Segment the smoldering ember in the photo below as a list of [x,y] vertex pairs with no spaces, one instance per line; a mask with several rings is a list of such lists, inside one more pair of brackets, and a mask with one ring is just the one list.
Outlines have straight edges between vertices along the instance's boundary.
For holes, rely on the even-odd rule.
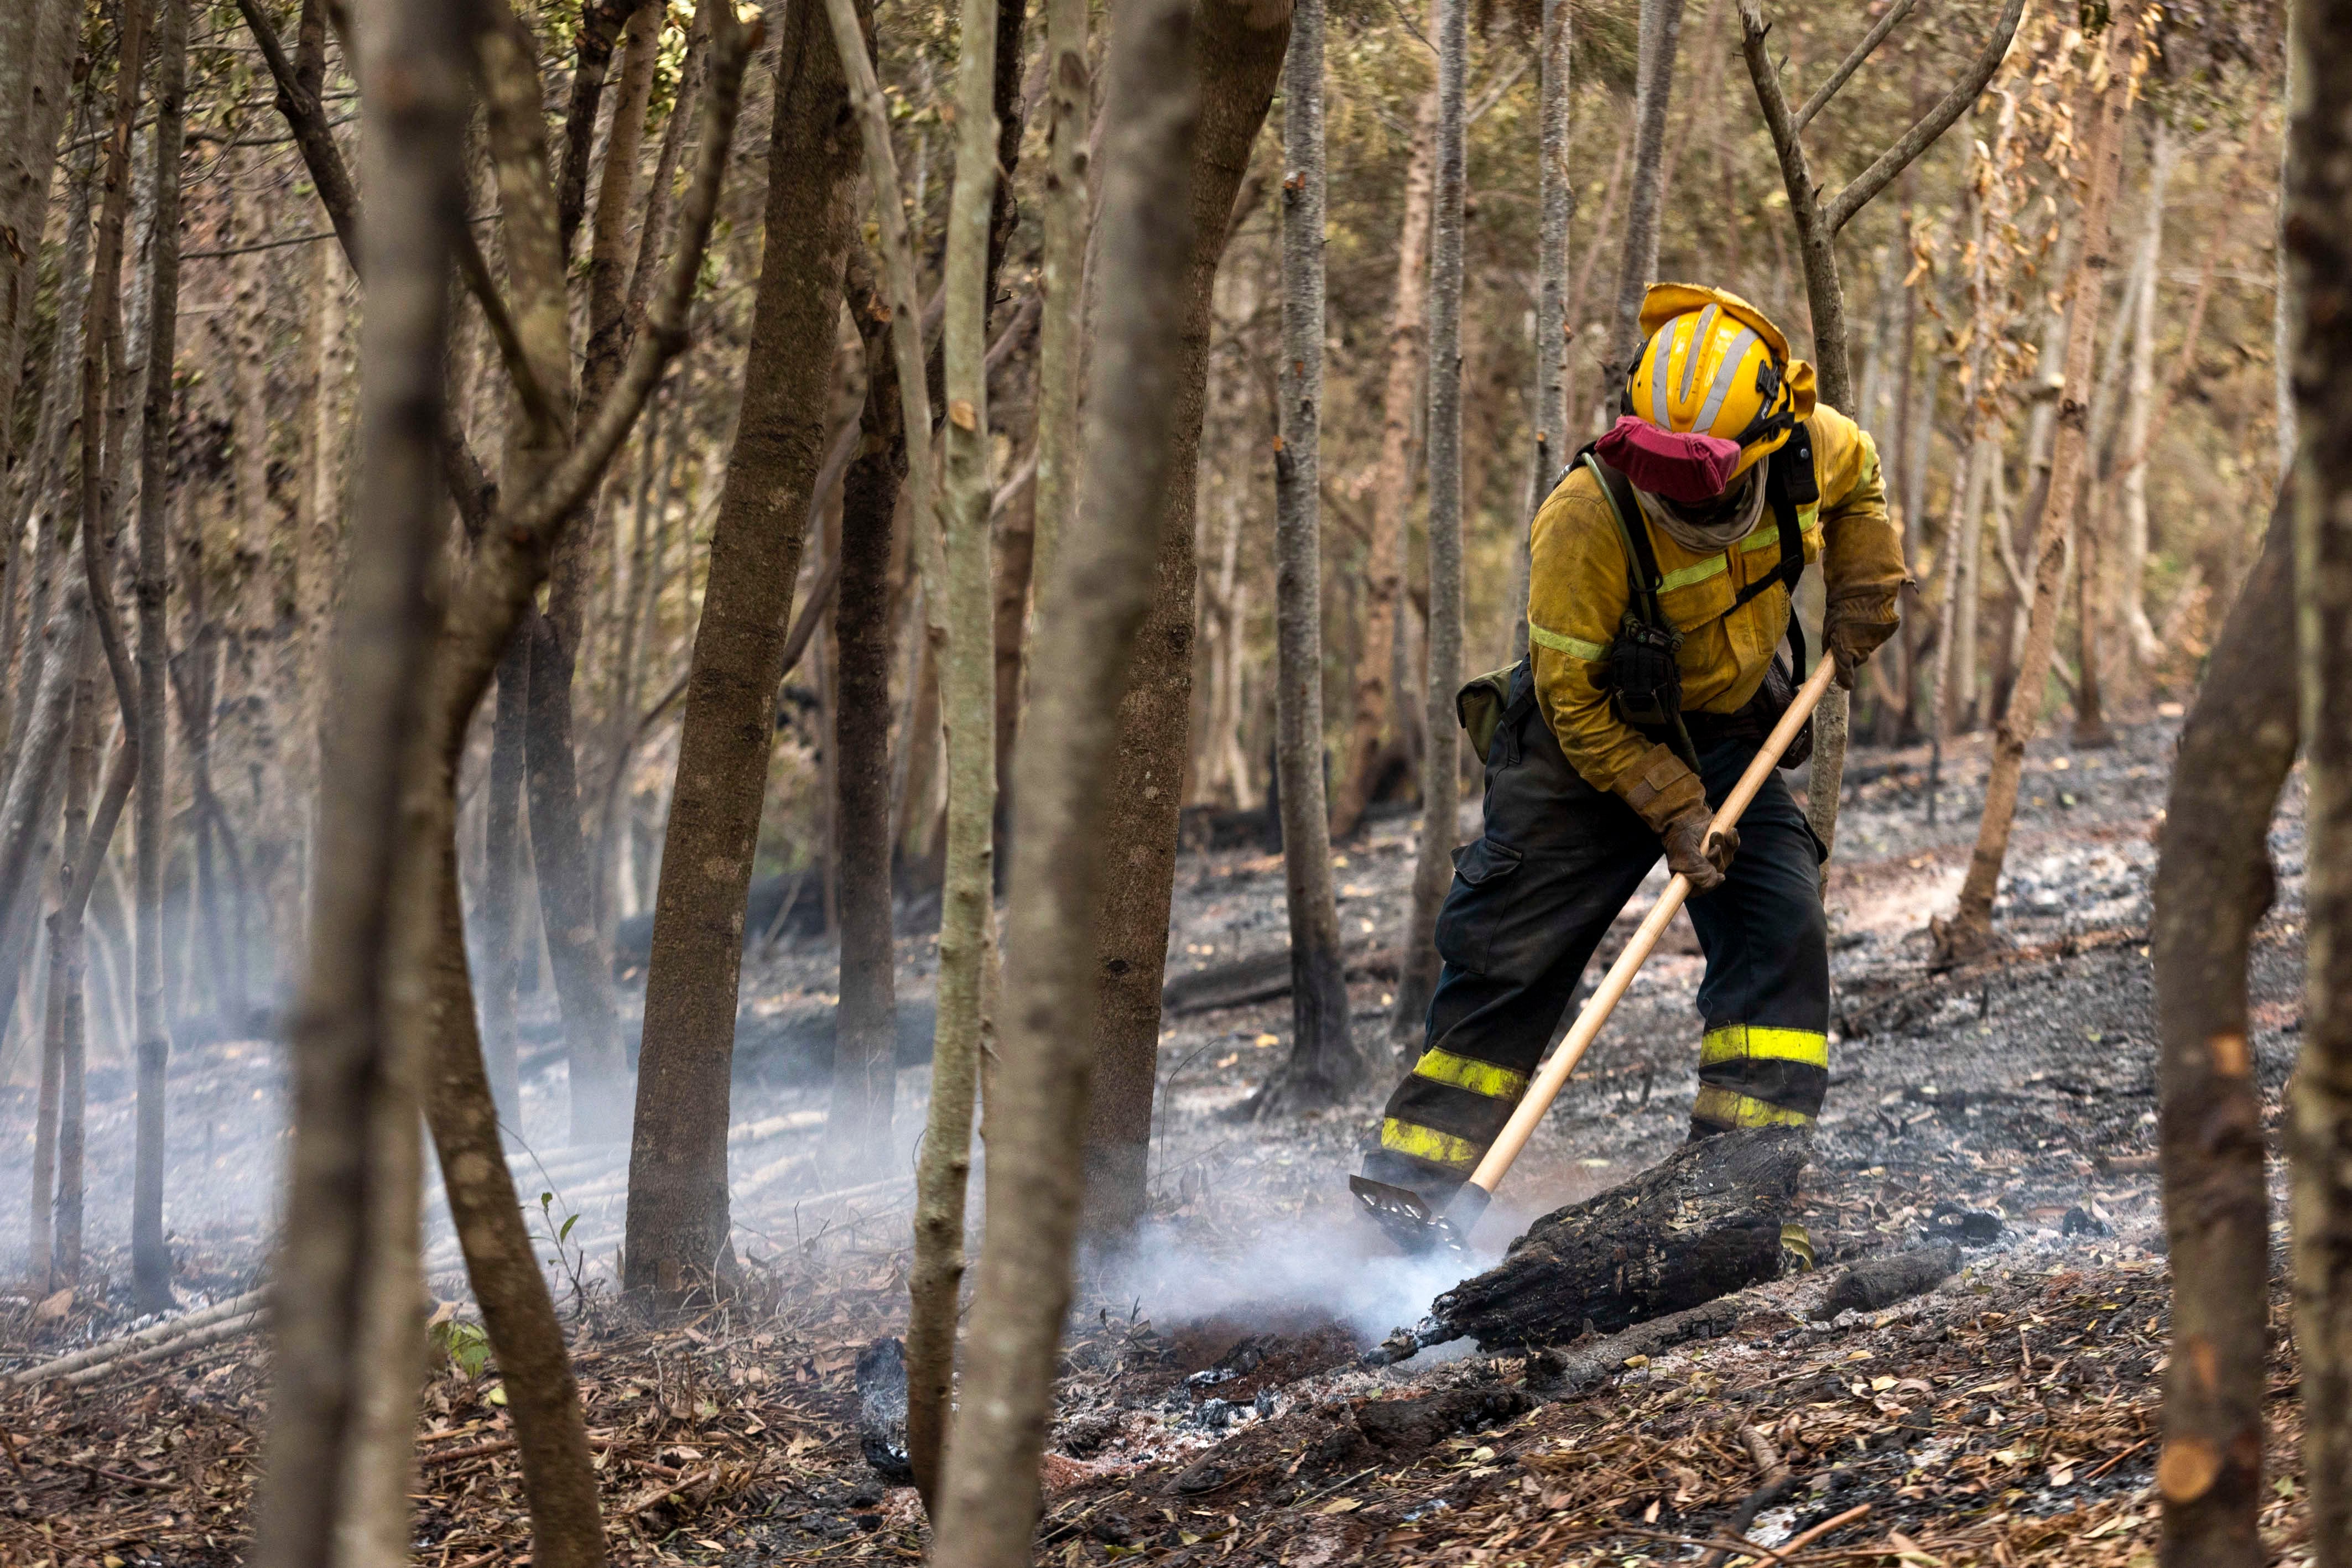
[[1806,10],[1767,0],[19,0],[0,26],[0,1568],[580,1568],[785,1564],[1835,1568],[2352,1568],[2352,0],[1890,0]]

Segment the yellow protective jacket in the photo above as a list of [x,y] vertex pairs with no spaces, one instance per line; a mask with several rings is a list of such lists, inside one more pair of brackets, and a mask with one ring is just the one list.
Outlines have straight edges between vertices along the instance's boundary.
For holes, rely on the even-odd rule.
[[[1687,770],[1618,716],[1611,702],[1608,657],[1631,596],[1626,550],[1605,494],[1589,468],[1580,462],[1550,494],[1533,521],[1528,636],[1537,701],[1570,762],[1591,785],[1621,793],[1643,811],[1673,779],[1653,776],[1667,762],[1675,774]],[[1748,585],[1775,573],[1780,559],[1777,522],[1768,507],[1752,532],[1727,551],[1698,556],[1637,516],[1630,523],[1648,529],[1663,582],[1659,607],[1683,637],[1678,657],[1684,711],[1723,715],[1737,711],[1753,696],[1787,628],[1790,596],[1777,583],[1734,610],[1733,601]],[[1843,414],[1821,405],[1809,420],[1820,501],[1798,512],[1807,561],[1823,559],[1830,614],[1859,626],[1893,628],[1906,570],[1900,538],[1888,515],[1877,455],[1871,437]]]

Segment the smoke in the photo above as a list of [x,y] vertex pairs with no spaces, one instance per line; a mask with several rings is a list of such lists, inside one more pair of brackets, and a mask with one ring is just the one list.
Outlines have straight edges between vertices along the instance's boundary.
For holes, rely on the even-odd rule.
[[1498,1260],[1508,1239],[1524,1228],[1525,1217],[1496,1208],[1480,1226],[1466,1254],[1440,1249],[1420,1256],[1402,1255],[1375,1226],[1352,1213],[1277,1216],[1257,1233],[1238,1241],[1208,1239],[1163,1225],[1149,1227],[1129,1255],[1103,1265],[1095,1276],[1105,1297],[1135,1308],[1161,1328],[1211,1321],[1232,1323],[1235,1328],[1294,1333],[1316,1323],[1336,1322],[1355,1333],[1368,1345],[1425,1317],[1436,1297]]

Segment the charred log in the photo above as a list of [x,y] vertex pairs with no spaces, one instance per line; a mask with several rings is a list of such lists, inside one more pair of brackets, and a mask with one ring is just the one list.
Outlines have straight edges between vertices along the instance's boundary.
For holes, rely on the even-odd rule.
[[1618,1187],[1540,1218],[1510,1249],[1504,1261],[1438,1298],[1417,1337],[1423,1345],[1468,1335],[1486,1347],[1557,1344],[1589,1330],[1608,1333],[1694,1307],[1778,1276],[1781,1266],[1781,1228],[1793,1212],[1809,1149],[1808,1136],[1794,1128],[1764,1128],[1736,1132],[1685,1145],[1661,1165]]

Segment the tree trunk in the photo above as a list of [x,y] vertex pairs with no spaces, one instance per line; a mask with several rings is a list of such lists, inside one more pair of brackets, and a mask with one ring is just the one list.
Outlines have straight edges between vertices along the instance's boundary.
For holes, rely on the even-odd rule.
[[[62,1035],[49,1026],[54,1012],[45,1007],[41,1011],[43,1025],[37,1050],[39,1061],[32,1169],[29,1188],[26,1285],[38,1297],[55,1289],[55,1235],[58,1142],[65,1054]],[[48,985],[57,985],[55,962],[49,965]]]
[[[423,1368],[418,1293],[420,1054],[392,1017],[401,1005],[394,894],[405,875],[398,848],[405,794],[421,768],[435,620],[431,591],[444,500],[436,435],[442,424],[450,256],[465,209],[461,158],[470,66],[459,6],[435,1],[361,11],[364,59],[397,62],[408,92],[367,91],[364,175],[372,208],[360,423],[366,482],[333,654],[327,776],[339,781],[320,804],[320,852],[307,973],[291,1021],[295,1105],[282,1244],[276,1262],[272,1411],[252,1562],[259,1568],[391,1562],[407,1540],[408,1446],[371,1443],[369,1409],[398,1408],[408,1424]],[[142,620],[161,629],[161,527],[142,515]],[[149,897],[162,835],[142,789],[140,900]],[[142,639],[145,729],[153,733],[163,711],[154,659]],[[142,917],[142,1000],[155,948]]]
[[[1461,311],[1464,273],[1465,170],[1463,99],[1466,28],[1465,0],[1442,0],[1438,42],[1440,115],[1432,256],[1429,401],[1429,613],[1425,692],[1426,737],[1421,773],[1423,820],[1409,925],[1405,934],[1390,1032],[1401,1049],[1419,1039],[1441,965],[1433,943],[1437,916],[1453,878],[1452,855],[1458,843],[1459,732],[1454,700],[1462,678]],[[1668,48],[1681,0],[1651,0],[1674,14],[1666,18]],[[1654,211],[1648,245],[1655,244]]]
[[133,1260],[140,1301],[168,1305],[170,1262],[162,1229],[164,1087],[171,1040],[163,993],[163,882],[167,817],[169,693],[167,476],[173,418],[181,192],[181,123],[188,17],[188,0],[165,0],[156,97],[154,209],[149,284],[152,292],[148,335],[149,372],[143,384],[135,588],[139,695],[135,710],[126,706],[124,724],[134,727],[142,771],[133,826],[137,916],[133,945],[133,998],[139,1128],[134,1187]]
[[[34,444],[17,465],[15,506],[8,515],[12,541],[27,529],[33,536],[30,582],[24,611],[0,651],[16,678],[5,684],[5,752],[0,752],[0,786],[11,779],[23,752],[23,735],[32,699],[39,685],[46,629],[58,568],[70,530],[70,509],[63,505],[66,437],[79,406],[80,336],[87,313],[97,146],[90,141],[77,153],[68,201],[56,328],[43,380],[41,407]],[[16,609],[15,584],[22,575],[20,553],[0,579],[7,587],[10,610]]]
[[517,1023],[520,901],[526,865],[523,841],[523,792],[531,647],[527,635],[515,636],[499,667],[486,789],[485,853],[477,918],[481,935],[479,962],[483,971],[479,1002],[486,1069],[501,1120],[511,1137],[521,1135]]
[[[642,3],[625,24],[620,42],[623,57],[618,92],[607,131],[594,213],[587,279],[589,336],[582,374],[583,409],[597,408],[617,374],[625,355],[631,326],[625,307],[627,285],[638,269],[630,253],[630,228],[639,214],[637,176],[650,94],[667,7]],[[589,529],[575,527],[567,536],[581,540],[578,548],[569,552],[583,572],[599,542]],[[645,226],[637,236],[640,246],[659,236]]]
[[[102,572],[87,570],[90,550],[100,549],[109,497],[102,491],[112,465],[101,454],[101,438],[111,433],[119,448],[128,419],[100,415],[100,398],[127,389],[110,384],[111,369],[121,354],[121,277],[125,212],[129,200],[130,154],[153,0],[133,0],[124,16],[113,127],[106,148],[100,214],[93,243],[94,268],[82,347],[82,553],[89,580],[99,581]],[[163,1225],[166,1054],[142,1040],[137,1067],[131,1229],[134,1305],[144,1313],[171,1307],[171,1264]],[[159,161],[170,161],[172,193],[173,205],[177,205],[177,123],[184,74],[185,12],[174,0],[165,7],[166,47],[158,61],[156,148]],[[78,675],[79,635],[53,648],[60,694]],[[166,244],[158,250],[175,258],[176,246]],[[81,601],[86,614],[92,612],[86,591]]]
[[410,980],[421,992],[418,1009],[437,1043],[430,1060],[426,1109],[451,1215],[508,1399],[530,1516],[532,1562],[564,1568],[599,1568],[605,1557],[594,1464],[590,1453],[575,1377],[533,1239],[528,1231],[509,1166],[474,1019],[474,1005],[467,973],[454,836],[445,831],[434,907],[408,913],[424,929],[412,938],[417,951],[434,955]]
[[2294,491],[2301,716],[2308,783],[2305,909],[2309,928],[2300,1064],[2289,1091],[2288,1127],[2294,1227],[2294,1330],[2303,1371],[2304,1448],[2313,1563],[2324,1568],[2352,1564],[2352,1168],[2346,1156],[2352,1148],[2352,407],[2338,368],[2352,334],[2346,309],[2352,271],[2352,130],[2344,119],[2342,85],[2352,62],[2352,16],[2344,5],[2312,3],[2294,12],[2291,46],[2296,75],[2284,223],[2295,323],[2293,371],[2298,439]]
[[858,454],[844,476],[840,572],[835,619],[840,655],[839,713],[835,727],[835,845],[841,925],[839,996],[827,1135],[830,1155],[846,1183],[877,1173],[890,1145],[895,1084],[896,1014],[891,874],[893,841],[889,808],[890,663],[889,580],[895,518],[906,466],[905,432],[896,367],[887,342],[888,311],[862,254],[851,255],[852,312],[864,345],[868,381]]
[[[15,409],[25,336],[34,322],[41,237],[47,224],[58,136],[66,122],[83,12],[75,0],[18,0],[0,35],[0,411]],[[16,423],[11,417],[0,431],[0,467],[14,465]]]
[[1534,471],[1527,521],[1515,527],[1513,593],[1507,609],[1509,621],[1507,643],[1515,663],[1528,653],[1528,603],[1531,580],[1531,521],[1577,444],[1569,423],[1570,333],[1567,297],[1570,223],[1578,204],[1568,169],[1574,17],[1569,0],[1545,0],[1538,52],[1538,192],[1539,226],[1535,337]]
[[[1143,1213],[1164,974],[1190,708],[1194,613],[1194,517],[1214,280],[1237,193],[1279,77],[1287,40],[1287,8],[1271,14],[1232,0],[1206,0],[1192,36],[1198,66],[1199,119],[1182,284],[1172,298],[1181,357],[1171,392],[1178,402],[1165,489],[1159,498],[1157,579],[1120,707],[1103,836],[1122,857],[1094,925],[1097,987],[1094,1028],[1097,1089],[1088,1118],[1086,1193],[1091,1232],[1106,1239],[1126,1236]],[[1085,504],[1091,511],[1098,456],[1091,451]],[[1092,395],[1103,396],[1104,376],[1099,360]]]
[[2168,1233],[2174,1267],[2173,1344],[2165,1376],[2163,1453],[2158,1474],[2164,1507],[2162,1561],[2172,1568],[2257,1568],[2268,1556],[2258,1532],[2268,1335],[2268,1216],[2262,1108],[2248,1043],[2247,963],[2252,935],[2275,894],[2267,837],[2277,798],[2297,748],[2292,507],[2282,497],[2263,557],[2216,643],[2175,761],[2156,878],[2151,934],[2162,1050],[2160,1128]]
[[568,1043],[572,1140],[583,1144],[619,1142],[627,1135],[629,1118],[627,1070],[609,957],[599,940],[588,848],[579,816],[571,706],[572,660],[557,632],[553,616],[530,614],[518,634],[530,642],[524,781],[530,805],[530,841],[547,948]]
[[[2023,0],[2008,0],[1986,45],[1941,99],[1826,204],[1811,178],[1801,137],[1805,124],[1826,105],[1905,12],[1890,7],[1826,83],[1792,116],[1784,99],[1765,37],[1769,28],[1755,0],[1739,0],[1744,57],[1781,168],[1784,188],[1799,238],[1816,362],[1818,400],[1842,413],[1858,413],[1853,395],[1843,291],[1834,246],[1839,231],[1972,106],[2004,58],[2022,13]],[[1849,724],[1849,699],[1844,688],[1833,685],[1816,708],[1813,722],[1815,740],[1809,783],[1808,819],[1825,853],[1833,849]]]
[[993,498],[995,560],[992,591],[994,772],[997,781],[994,821],[995,850],[991,867],[1000,887],[1009,867],[1010,791],[1007,788],[1024,696],[1024,649],[1035,562],[1036,522],[1034,468],[1036,457],[1033,432],[1030,456],[1000,488]]
[[726,1146],[730,1065],[745,904],[772,746],[791,594],[777,588],[797,579],[808,507],[825,439],[825,397],[835,345],[844,259],[854,236],[851,204],[859,159],[840,63],[821,12],[798,6],[788,14],[777,65],[764,258],[755,305],[740,413],[712,540],[656,898],[631,1155],[625,1287],[669,1303],[730,1258]]
[[1325,317],[1324,0],[1295,0],[1283,89],[1285,167],[1281,219],[1282,318],[1279,431],[1275,455],[1276,503],[1276,749],[1290,946],[1294,1034],[1289,1059],[1256,1096],[1256,1114],[1300,1111],[1341,1103],[1364,1081],[1371,1066],[1353,1040],[1333,882],[1325,793],[1319,467]]
[[52,1040],[59,1063],[62,1096],[58,1134],[54,1265],[58,1280],[70,1281],[79,1276],[83,1227],[84,1077],[87,1042],[85,997],[86,942],[83,909],[70,895],[76,882],[91,878],[88,857],[105,849],[89,841],[90,813],[97,778],[99,674],[103,665],[94,632],[86,632],[80,653],[67,767],[67,782],[58,871],[59,900],[48,921],[50,967],[44,1044]]
[[[2126,700],[2144,700],[2147,670],[2161,655],[2162,647],[2147,615],[2145,576],[2150,539],[2147,460],[2158,396],[2154,361],[2164,220],[2170,183],[2179,161],[2179,142],[2161,116],[2153,119],[2146,224],[2140,241],[2144,283],[2136,303],[2133,344],[2127,379],[2128,400],[2118,439],[2127,457],[2116,482],[2121,516],[2116,575],[2126,656]],[[2192,307],[2183,348],[2184,364],[2191,363],[2202,310]],[[2209,280],[2219,246],[2208,247],[2205,278]]]
[[2105,586],[2101,517],[2105,508],[2098,502],[2094,485],[2094,494],[2078,501],[2075,557],[2076,619],[2078,658],[2071,744],[2082,749],[2113,747],[2116,738],[2105,720],[2102,674]]
[[[945,288],[945,456],[938,504],[948,640],[941,678],[941,703],[948,737],[947,851],[939,941],[938,1001],[929,1112],[918,1172],[908,1339],[908,1445],[911,1467],[927,1502],[935,1505],[952,1386],[973,1112],[982,1027],[982,972],[992,919],[995,772],[994,631],[990,563],[991,441],[986,392],[989,218],[995,190],[997,0],[963,0],[957,75],[956,172],[948,217]],[[918,511],[919,538],[929,523]]]
[[1663,198],[1662,177],[1668,108],[1684,0],[1641,0],[1636,100],[1633,110],[1635,142],[1614,309],[1602,378],[1606,396],[1619,391],[1642,340],[1638,321],[1641,299],[1656,272]]
[[[28,695],[24,749],[0,803],[0,925],[11,927],[31,912],[38,890],[35,870],[41,862],[44,841],[55,802],[70,716],[74,655],[88,621],[89,599],[77,541],[61,569],[67,575],[41,637],[45,647],[38,688]],[[8,986],[7,1005],[14,1007],[14,969],[0,962],[0,983]]]
[[1085,371],[1085,273],[1089,209],[1089,115],[1088,16],[1085,0],[1045,0],[1046,162],[1042,205],[1041,309],[1036,380],[1037,455],[1034,580],[1041,591],[1054,571],[1055,551],[1076,518],[1079,469],[1079,390]]
[[1437,152],[1438,93],[1434,82],[1420,99],[1407,164],[1386,350],[1380,444],[1373,475],[1370,549],[1362,585],[1360,636],[1355,660],[1349,729],[1330,827],[1330,837],[1343,841],[1357,831],[1386,751],[1386,734],[1402,714],[1393,675],[1396,617],[1403,583],[1402,551],[1414,486],[1414,430],[1425,345],[1430,228]]
[[1113,12],[1097,366],[1088,419],[1083,513],[1059,542],[1041,621],[1030,721],[1020,742],[1001,1069],[991,1110],[987,1234],[973,1314],[966,1392],[948,1463],[933,1559],[943,1568],[1010,1568],[1028,1562],[1038,1504],[1038,1469],[1075,1246],[1090,1061],[1086,1019],[1099,1014],[1095,931],[1108,883],[1123,875],[1110,820],[1126,669],[1164,568],[1153,532],[1180,515],[1167,497],[1189,476],[1187,426],[1197,429],[1199,358],[1191,341],[1204,240],[1194,231],[1203,212],[1214,227],[1231,205],[1224,165],[1196,166],[1194,142],[1202,78],[1223,86],[1246,63],[1247,97],[1262,107],[1282,53],[1279,23],[1269,50],[1226,5],[1206,7],[1196,77],[1190,0],[1144,0]]
[[2085,92],[2076,123],[2088,124],[2086,188],[2082,203],[2081,260],[2068,274],[2064,290],[2074,308],[2068,324],[2063,387],[2053,445],[2051,481],[2041,508],[2032,601],[2027,637],[2006,711],[1997,728],[1978,841],[1951,919],[1933,922],[1939,962],[1963,961],[1992,946],[1991,910],[2012,824],[2026,747],[2040,717],[2067,557],[2067,502],[2079,480],[2086,446],[2086,403],[2097,319],[2096,287],[2110,266],[2110,217],[2120,160],[2129,67],[2140,33],[2140,12],[2129,6],[2119,11],[2100,43],[2111,67]]

